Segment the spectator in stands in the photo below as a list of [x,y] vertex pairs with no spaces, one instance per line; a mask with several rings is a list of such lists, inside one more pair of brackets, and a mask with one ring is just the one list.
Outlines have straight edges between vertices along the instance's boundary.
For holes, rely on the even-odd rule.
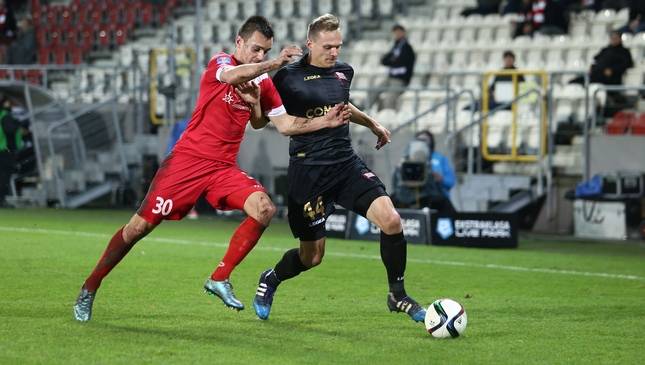
[[[489,91],[489,110],[493,109],[500,105],[513,99],[513,75],[496,75],[491,84]],[[501,70],[513,70],[517,69],[515,62],[515,54],[509,50],[503,51],[503,66]],[[523,75],[518,75],[518,82],[525,82]],[[508,97],[495,96],[498,95],[502,95],[507,94]],[[504,108],[510,110],[510,104],[508,107]],[[507,89],[508,93],[503,92]]]
[[520,20],[516,26],[514,37],[525,35],[531,37],[536,31],[546,35],[566,34],[568,28],[568,14],[565,10],[566,6],[563,1],[553,0],[525,0],[523,9],[520,13]]
[[609,45],[602,49],[599,53],[594,56],[594,61],[590,69],[590,81],[593,83],[600,83],[610,85],[621,85],[623,76],[627,69],[634,66],[633,60],[629,49],[623,46],[620,31],[612,31],[610,34],[610,40]]
[[[391,198],[397,208],[420,208],[427,207],[437,210],[440,216],[453,215],[456,211],[450,200],[450,191],[455,183],[455,173],[448,159],[443,155],[435,150],[434,135],[429,131],[425,130],[416,134],[415,139],[410,144],[403,162],[395,171],[393,175],[393,184],[394,193]],[[418,169],[413,166],[419,163],[425,163],[426,176],[417,176]]]
[[629,9],[629,19],[627,24],[620,29],[620,33],[629,33],[634,34],[645,31],[645,1],[641,0],[630,0]]
[[30,18],[26,17],[19,21],[19,25],[17,38],[9,47],[7,54],[7,64],[18,64],[22,65],[27,64],[32,64],[36,62],[36,41],[35,32]]
[[[381,96],[382,99],[381,108],[395,108],[397,99],[403,92],[405,88],[409,84],[412,77],[416,56],[412,47],[409,43],[406,37],[406,29],[401,25],[397,24],[392,27],[394,42],[391,50],[381,58],[381,63],[389,68],[388,76],[384,83],[380,85],[380,89],[390,89]],[[374,99],[378,100],[379,96],[378,91]]]
[[[610,33],[610,40],[609,45],[604,48],[594,56],[594,60],[589,72],[589,79],[591,83],[601,83],[607,85],[622,85],[622,80],[626,70],[634,66],[633,60],[629,49],[623,46],[620,32],[615,30]],[[613,115],[614,112],[625,107],[626,100],[622,92],[618,91],[608,91],[605,109],[605,115]],[[570,83],[584,83],[584,77],[581,76],[570,81]]]
[[15,37],[17,28],[16,27],[16,21],[12,9],[6,4],[4,0],[0,0],[0,43],[6,44],[11,42]]
[[7,97],[0,95],[0,206],[5,206],[5,198],[8,194],[10,189],[10,179],[15,170],[16,166],[15,155],[22,146],[22,137],[24,130],[18,121],[11,115],[11,102]]
[[476,0],[476,7],[468,8],[464,9],[461,13],[461,16],[467,17],[468,16],[474,14],[486,15],[491,14],[496,14],[499,12],[499,8],[502,1],[500,0]]
[[527,0],[510,0],[506,2],[506,3],[503,7],[501,13],[502,15],[511,14],[518,14],[522,13],[525,7],[528,2]]

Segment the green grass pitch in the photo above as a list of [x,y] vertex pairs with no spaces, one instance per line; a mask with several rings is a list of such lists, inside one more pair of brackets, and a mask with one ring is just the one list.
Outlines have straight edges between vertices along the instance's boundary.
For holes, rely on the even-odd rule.
[[386,274],[375,242],[328,240],[324,264],[282,285],[276,294],[270,320],[264,322],[256,319],[251,304],[260,271],[273,266],[285,250],[296,245],[285,222],[277,219],[232,277],[237,295],[248,308],[239,313],[226,309],[219,300],[202,292],[202,284],[223,254],[237,222],[226,219],[204,218],[197,221],[166,222],[135,248],[105,280],[95,300],[93,321],[82,325],[72,320],[72,305],[79,288],[116,229],[128,220],[132,212],[93,210],[0,210],[0,364],[58,363],[148,364],[448,364],[642,364],[645,357],[645,245],[641,242],[610,243],[522,238],[518,250],[490,250],[408,245],[407,291],[424,305],[442,297],[452,298],[464,305],[468,315],[468,327],[462,338],[436,340],[404,315],[386,311]]

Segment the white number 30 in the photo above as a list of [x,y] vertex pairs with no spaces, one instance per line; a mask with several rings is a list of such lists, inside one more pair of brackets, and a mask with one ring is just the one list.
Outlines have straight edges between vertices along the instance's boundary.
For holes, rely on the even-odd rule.
[[154,209],[153,208],[152,213],[156,214],[160,213],[164,216],[166,216],[171,212],[173,205],[173,203],[171,199],[165,200],[164,199],[160,197],[156,197],[157,202]]

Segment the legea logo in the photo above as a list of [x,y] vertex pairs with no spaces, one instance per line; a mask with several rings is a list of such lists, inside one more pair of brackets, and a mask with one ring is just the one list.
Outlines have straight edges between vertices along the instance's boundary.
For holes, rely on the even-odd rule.
[[436,230],[439,235],[443,240],[447,239],[454,234],[454,228],[453,230],[452,220],[449,218],[439,218],[437,221],[437,225]]

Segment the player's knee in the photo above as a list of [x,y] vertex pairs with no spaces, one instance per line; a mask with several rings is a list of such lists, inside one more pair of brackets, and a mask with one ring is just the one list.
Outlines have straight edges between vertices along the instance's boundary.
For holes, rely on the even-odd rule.
[[397,210],[392,209],[387,213],[383,216],[381,229],[385,234],[392,235],[401,232],[402,228],[401,220],[400,215],[395,211]]
[[314,254],[305,256],[304,259],[301,255],[301,260],[304,266],[308,268],[312,268],[321,264],[323,259],[324,254],[323,252],[319,252]]
[[308,268],[312,268],[321,264],[324,256],[324,249],[317,248],[313,250],[299,250],[300,258],[302,264]]
[[256,220],[265,226],[269,224],[271,220],[276,213],[277,209],[273,203],[268,199],[263,199],[258,207],[257,216]]
[[123,229],[123,237],[125,242],[135,242],[146,236],[150,232],[154,229],[154,225],[142,220],[134,222],[130,221]]

